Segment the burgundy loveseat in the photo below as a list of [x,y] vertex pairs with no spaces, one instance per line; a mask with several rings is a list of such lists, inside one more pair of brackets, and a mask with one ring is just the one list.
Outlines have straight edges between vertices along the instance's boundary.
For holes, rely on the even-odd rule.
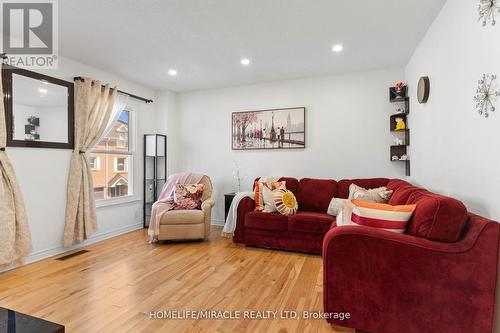
[[460,201],[433,193],[400,180],[390,180],[386,186],[395,191],[389,204],[417,204],[416,208],[405,235],[366,227],[346,226],[331,229],[325,237],[323,246],[324,280],[324,312],[350,312],[350,318],[343,321],[328,319],[331,323],[370,332],[404,332],[408,333],[433,332],[492,332],[495,304],[500,226],[497,222],[469,213]]
[[255,201],[248,197],[241,200],[238,207],[237,222],[233,242],[253,246],[317,254],[321,254],[323,241],[326,234],[331,228],[336,226],[335,217],[327,214],[327,210],[332,197],[348,198],[349,192],[349,185],[354,182],[365,188],[374,188],[384,186],[388,183],[390,179],[382,178],[355,180],[342,180],[338,182],[331,179],[316,179],[306,178],[299,180],[288,177],[279,179],[286,182],[287,189],[293,192],[298,202],[299,209],[298,213],[290,217],[283,216],[279,213],[254,212],[255,206]]

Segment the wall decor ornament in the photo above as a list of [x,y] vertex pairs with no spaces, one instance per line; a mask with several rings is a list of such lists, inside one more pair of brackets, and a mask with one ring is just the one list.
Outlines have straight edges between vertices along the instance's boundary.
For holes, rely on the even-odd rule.
[[476,103],[476,108],[479,114],[485,117],[489,117],[490,112],[495,112],[496,109],[493,103],[496,101],[496,97],[500,97],[500,91],[496,90],[496,81],[497,75],[493,74],[483,74],[483,78],[478,81],[478,87],[476,91],[476,95],[474,96],[474,100]]
[[480,3],[478,7],[479,15],[479,21],[483,21],[481,25],[486,26],[490,20],[493,27],[496,23],[496,15],[500,15],[500,0],[480,0]]

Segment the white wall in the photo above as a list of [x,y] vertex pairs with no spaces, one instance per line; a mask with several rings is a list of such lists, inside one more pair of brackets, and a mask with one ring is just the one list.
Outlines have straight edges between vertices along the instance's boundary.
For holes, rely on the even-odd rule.
[[157,120],[157,129],[158,133],[167,133],[167,174],[171,174],[181,172],[179,161],[179,155],[181,151],[180,143],[178,139],[179,137],[179,121],[177,105],[177,94],[170,91],[163,91],[157,93],[155,104],[158,111]]
[[[63,251],[62,244],[66,198],[66,188],[71,150],[51,149],[23,148],[7,147],[7,151],[14,166],[28,212],[30,229],[32,234],[33,250],[27,261],[28,262],[49,256]],[[102,207],[97,209],[99,231],[92,236],[90,241],[100,240],[117,234],[142,227],[142,195],[143,191],[142,182],[143,167],[142,156],[143,152],[142,137],[144,133],[152,133],[162,130],[158,125],[156,104],[147,104],[131,100],[131,104],[136,112],[138,142],[137,146],[137,157],[134,164],[134,186],[137,197],[131,202],[115,206]],[[86,76],[116,85],[121,90],[149,98],[155,99],[155,92],[105,72],[65,58],[60,58],[59,69],[42,71],[45,74],[70,81],[76,76]]]
[[[223,194],[235,190],[235,183],[232,176],[234,162],[238,162],[246,177],[243,182],[243,189],[250,189],[254,177],[265,175],[285,175],[299,178],[308,177],[339,179],[353,177],[395,177],[404,178],[403,164],[389,162],[389,147],[392,143],[388,119],[395,107],[388,102],[388,87],[403,78],[403,69],[389,69],[371,72],[285,81],[185,93],[178,96],[178,115],[180,124],[179,139],[181,143],[180,170],[204,173],[211,177],[215,191],[216,205],[213,219],[215,223],[222,223],[224,214]],[[231,113],[235,111],[245,111],[297,106],[306,106],[306,148],[302,150],[264,151],[231,151]]]
[[[477,113],[473,99],[478,81],[484,73],[495,73],[500,75],[500,25],[483,27],[478,20],[477,2],[449,0],[428,31],[406,68],[405,77],[409,84],[412,107],[410,120],[412,129],[411,138],[412,180],[428,188],[463,200],[470,210],[500,222],[500,210],[498,188],[500,181],[500,157],[498,145],[500,141],[500,98],[496,103],[498,111],[486,119]],[[416,100],[416,88],[418,80],[421,75],[429,76],[431,84],[431,94],[427,104],[420,105]],[[500,77],[497,81],[497,89],[500,90]]]
[[[410,153],[412,157],[412,181],[439,192],[461,199],[465,203],[469,210],[500,222],[500,210],[498,188],[500,181],[500,157],[498,145],[500,141],[500,98],[496,103],[498,111],[485,118],[476,111],[473,99],[478,81],[484,73],[495,73],[500,76],[500,25],[483,27],[478,21],[477,2],[448,0],[420,44],[406,68],[405,77],[409,84],[412,104],[411,122],[412,132]],[[429,76],[431,84],[431,93],[427,104],[419,105],[416,101],[416,89],[418,78],[423,75]],[[500,294],[497,290],[495,321],[495,332],[500,332]],[[500,91],[500,78],[496,87]]]

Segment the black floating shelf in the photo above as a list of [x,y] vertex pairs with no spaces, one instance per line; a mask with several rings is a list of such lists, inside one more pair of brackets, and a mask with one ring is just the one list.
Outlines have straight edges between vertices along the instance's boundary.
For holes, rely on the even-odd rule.
[[407,95],[407,87],[404,87],[400,93],[397,93],[395,88],[394,87],[390,87],[389,90],[389,101],[392,103],[401,102],[405,102],[409,101],[409,97]]
[[[389,87],[389,101],[392,103],[404,103],[404,112],[391,115],[389,120],[390,124],[390,132],[394,134],[396,137],[400,137],[399,133],[404,133],[404,140],[402,145],[390,145],[390,160],[393,162],[405,162],[406,175],[410,177],[410,159],[403,160],[398,159],[403,155],[408,155],[408,147],[410,143],[410,131],[408,127],[408,118],[407,116],[410,112],[410,100],[407,94],[408,88],[404,87],[402,91],[396,92],[395,87]],[[406,125],[406,129],[396,129],[396,125],[395,118],[403,118]],[[399,157],[397,160],[392,160],[393,156]]]
[[404,102],[409,101],[409,97],[397,97],[392,99],[389,101],[392,103]]
[[406,118],[409,114],[409,112],[404,112],[400,113],[393,114],[389,117],[392,119],[393,118],[400,117],[404,117]]

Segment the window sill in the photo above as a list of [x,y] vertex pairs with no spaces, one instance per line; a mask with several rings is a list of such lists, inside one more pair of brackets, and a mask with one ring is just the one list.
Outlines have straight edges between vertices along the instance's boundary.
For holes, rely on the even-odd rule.
[[118,198],[107,199],[97,200],[95,202],[96,208],[106,207],[125,204],[139,202],[142,200],[136,196],[130,195],[132,196],[126,196]]

